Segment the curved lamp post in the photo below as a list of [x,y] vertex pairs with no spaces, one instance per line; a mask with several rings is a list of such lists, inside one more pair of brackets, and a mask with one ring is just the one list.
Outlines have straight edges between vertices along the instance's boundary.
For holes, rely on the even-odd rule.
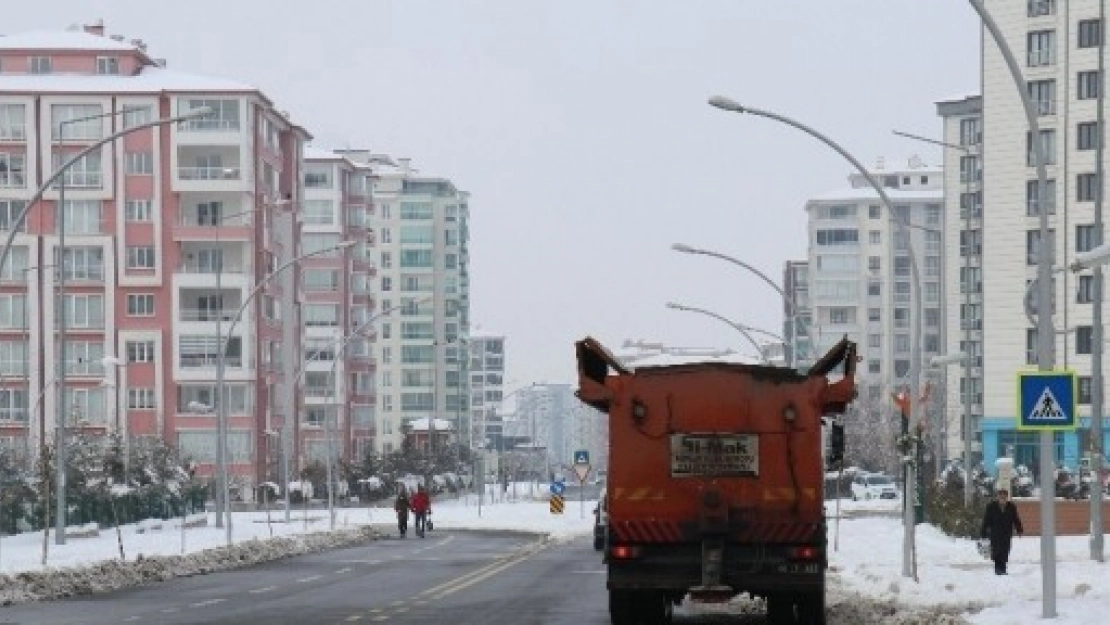
[[217,382],[218,437],[217,444],[218,458],[224,459],[219,464],[218,487],[223,497],[223,509],[221,513],[226,515],[226,540],[229,547],[232,542],[232,519],[230,501],[226,446],[228,433],[228,418],[226,402],[224,398],[226,381],[225,374],[226,343],[230,342],[234,330],[248,306],[257,294],[261,292],[270,282],[284,271],[305,259],[334,251],[346,249],[357,244],[357,240],[341,241],[341,243],[297,256],[279,266],[272,272],[261,278],[244,300],[231,321],[223,344],[219,344]]
[[782,337],[775,334],[740,324],[734,322],[723,316],[708,310],[701,308],[688,306],[669,301],[666,306],[671,309],[698,313],[712,317],[730,326],[741,333],[755,348],[757,353],[762,361],[766,364],[770,364],[764,352],[764,348],[752,337],[751,332],[758,332],[769,336],[778,340],[782,341]]
[[[800,326],[799,321],[800,317],[797,310],[796,304],[775,281],[758,269],[751,265],[734,257],[722,253],[695,247],[680,243],[676,243],[671,246],[673,250],[685,253],[709,256],[730,262],[743,268],[757,276],[777,292],[782,298],[793,321],[791,325],[793,344],[791,348],[791,357],[788,366],[794,366],[798,360],[796,340]],[[810,339],[811,347],[813,342],[809,326],[804,330]]]
[[[837,143],[823,134],[799,122],[776,113],[742,105],[731,99],[719,95],[709,98],[708,103],[712,106],[727,111],[764,117],[787,125],[803,132],[818,140],[838,153],[859,172],[880,197],[897,229],[906,242],[910,259],[913,295],[916,305],[910,308],[912,333],[910,370],[911,386],[911,398],[919,398],[921,362],[921,321],[918,309],[922,304],[919,268],[907,227],[897,216],[892,202],[883,188],[867,169],[853,156]],[[903,514],[904,534],[902,576],[916,578],[916,568],[913,561],[916,505],[919,495],[916,491],[916,474],[918,469],[912,461],[906,464],[906,503]],[[917,430],[920,421],[918,411],[912,408],[914,402],[910,402],[909,426],[911,432]],[[911,451],[910,458],[917,457]]]
[[[1038,263],[1037,358],[1039,371],[1050,371],[1054,368],[1055,350],[1055,332],[1053,328],[1052,292],[1053,288],[1051,277],[1055,248],[1049,238],[1046,154],[1037,119],[1037,112],[1029,95],[1026,80],[1007,41],[981,0],[969,0],[1002,55],[1022,103],[1027,122],[1038,179],[1038,203],[1040,244]],[[1053,480],[1054,470],[1054,431],[1042,431],[1040,435],[1040,456],[1041,504],[1042,618],[1056,617],[1055,600],[1056,589],[1055,566],[1055,513]],[[1092,532],[1092,556],[1101,561],[1102,541],[1101,532]],[[1094,340],[1101,346],[1101,319],[1096,315],[1094,322]],[[1101,514],[1101,507],[1092,508],[1092,524]],[[1097,197],[1101,198],[1103,181],[1099,179]],[[1102,407],[1091,405],[1093,414]],[[1100,404],[1102,391],[1099,387],[1097,396]],[[1105,87],[1103,83],[1099,88],[1100,94]],[[1096,280],[1096,291],[1101,289]]]

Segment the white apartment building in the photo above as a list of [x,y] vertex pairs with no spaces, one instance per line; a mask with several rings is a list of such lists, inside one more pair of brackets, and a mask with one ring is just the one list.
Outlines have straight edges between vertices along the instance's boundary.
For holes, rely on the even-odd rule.
[[[1022,311],[1027,284],[1034,278],[1040,245],[1036,174],[1032,162],[1027,122],[1016,88],[1001,55],[988,33],[984,33],[982,72],[982,126],[983,214],[982,218],[983,358],[983,458],[988,467],[1012,446],[1016,461],[1035,469],[1039,463],[1035,434],[1016,431],[1015,377],[1018,370],[1035,364],[1035,330]],[[1048,152],[1049,191],[1055,200],[1048,207],[1056,267],[1072,261],[1077,253],[1099,244],[1093,225],[1094,203],[1099,187],[1095,157],[1102,129],[1098,128],[1096,107],[1103,82],[1098,71],[1098,53],[1105,26],[1100,22],[1098,0],[1036,1],[986,0],[985,4],[1016,55],[1038,115],[1042,141]],[[1087,446],[1090,416],[1091,302],[1093,283],[1090,271],[1076,276],[1067,271],[1056,276],[1054,322],[1057,330],[1069,330],[1055,336],[1055,365],[1075,370],[1079,377],[1080,431],[1058,434],[1057,460],[1074,467]]]
[[448,179],[420,176],[410,168],[408,159],[398,159],[399,166],[387,164],[388,159],[352,153],[352,158],[370,163],[374,173],[373,200],[375,207],[372,224],[378,252],[375,290],[379,298],[378,311],[395,311],[381,317],[373,350],[377,376],[376,451],[387,453],[400,448],[406,425],[417,419],[433,418],[451,423],[450,439],[466,443],[459,437],[470,431],[468,355],[469,319],[469,197]]
[[505,337],[486,334],[479,336],[471,336],[469,340],[470,412],[471,422],[474,426],[474,448],[499,449],[502,432],[501,418],[498,412],[500,408],[504,392],[505,350]]
[[[818,359],[845,335],[857,342],[862,360],[858,369],[862,396],[882,407],[891,394],[907,385],[910,368],[914,300],[910,256],[911,247],[920,271],[922,342],[922,368],[927,367],[929,358],[941,353],[944,342],[943,264],[944,202],[941,170],[913,157],[905,165],[889,166],[880,163],[871,171],[892,201],[897,217],[907,224],[908,240],[902,235],[878,195],[861,174],[850,175],[848,188],[819,195],[807,202],[809,239],[808,262],[808,308],[812,321],[813,356]],[[800,283],[795,277],[792,292],[800,294]]]

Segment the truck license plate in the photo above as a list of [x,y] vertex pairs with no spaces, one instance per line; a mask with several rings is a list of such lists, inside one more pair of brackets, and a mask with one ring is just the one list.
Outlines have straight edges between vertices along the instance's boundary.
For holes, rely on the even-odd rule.
[[793,563],[789,564],[780,564],[776,567],[778,573],[816,574],[821,572],[821,565],[816,563],[806,563],[804,564]]
[[671,439],[671,469],[672,477],[755,477],[759,475],[758,446],[759,438],[757,434],[672,434]]

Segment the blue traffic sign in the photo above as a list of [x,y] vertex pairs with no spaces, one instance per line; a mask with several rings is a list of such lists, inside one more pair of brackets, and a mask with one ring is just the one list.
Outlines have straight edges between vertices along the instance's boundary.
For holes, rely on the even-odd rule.
[[565,482],[560,481],[556,481],[551,483],[550,489],[551,493],[555,495],[562,495],[565,491]]
[[1044,372],[1038,371],[1018,372],[1018,428],[1024,430],[1074,430],[1078,423],[1076,406],[1077,390],[1077,380],[1074,371],[1057,370]]
[[589,454],[587,450],[578,450],[574,452],[574,464],[589,464]]

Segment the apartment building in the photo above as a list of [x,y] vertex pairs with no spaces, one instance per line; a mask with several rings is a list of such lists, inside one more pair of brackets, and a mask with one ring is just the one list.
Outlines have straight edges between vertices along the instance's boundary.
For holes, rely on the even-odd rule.
[[374,449],[386,453],[400,448],[405,430],[419,423],[450,423],[450,440],[463,442],[470,431],[469,320],[469,217],[468,194],[446,178],[419,176],[407,159],[392,160],[363,151],[350,157],[371,167],[374,177],[372,195],[375,208],[371,221],[377,253],[375,290],[380,298],[378,309],[383,312],[372,349],[377,374]]
[[[946,380],[945,415],[948,423],[947,447],[951,458],[962,458],[965,446],[964,418],[969,417],[969,446],[973,462],[981,461],[983,448],[984,300],[984,258],[982,136],[982,97],[970,96],[937,103],[938,114],[943,118],[944,163],[945,223],[949,224],[946,233],[945,247],[949,261],[945,267],[947,289],[945,315],[952,325],[947,335],[945,354],[967,354],[967,363],[951,363],[942,373]],[[1036,210],[1035,202],[1028,210]]]
[[787,261],[784,266],[783,281],[783,291],[786,296],[783,303],[783,336],[786,340],[784,347],[785,362],[793,362],[796,368],[804,368],[815,362],[821,355],[813,353],[812,336],[813,328],[809,297],[809,261]]
[[[857,342],[862,360],[859,367],[860,396],[872,405],[889,408],[891,394],[909,385],[908,375],[911,370],[913,325],[915,318],[921,325],[921,369],[926,376],[929,358],[942,353],[945,331],[943,249],[945,222],[942,171],[913,156],[903,165],[877,164],[870,173],[881,184],[893,204],[896,218],[906,225],[905,233],[895,224],[879,196],[860,173],[850,175],[848,188],[813,197],[806,205],[809,232],[808,271],[808,307],[812,322],[813,357],[820,357],[846,335]],[[911,252],[920,272],[921,302],[914,302]],[[802,296],[805,282],[787,274],[789,292]]]
[[[985,3],[1017,57],[1038,116],[1040,140],[1048,152],[1048,206],[1038,207],[1036,171],[1031,155],[1032,140],[1017,90],[1000,53],[988,34],[984,33],[982,72],[982,229],[983,458],[988,466],[1012,449],[1017,462],[1035,468],[1040,464],[1035,434],[1015,430],[1015,377],[1018,370],[1036,365],[1036,331],[1024,314],[1023,303],[1028,284],[1034,279],[1040,250],[1039,217],[1042,209],[1049,213],[1053,262],[1057,267],[1073,261],[1076,253],[1097,246],[1100,238],[1094,227],[1094,207],[1100,186],[1095,153],[1104,132],[1098,125],[1097,110],[1102,84],[1098,64],[1104,26],[1099,18],[1100,4],[1097,0],[1035,0],[1024,2],[989,0]],[[1056,459],[1073,467],[1089,444],[1091,377],[1093,277],[1089,271],[1076,275],[1066,272],[1055,275],[1055,365],[1075,370],[1079,378],[1079,431],[1057,434]]]
[[[374,206],[371,198],[374,176],[371,166],[335,152],[309,147],[304,150],[304,198],[301,208],[301,253],[338,246],[342,241],[357,241],[356,246],[307,259],[302,263],[301,312],[304,328],[304,356],[298,394],[304,398],[300,419],[304,447],[299,450],[306,462],[324,462],[329,439],[336,445],[333,456],[359,459],[374,448],[374,368],[370,346],[379,317],[371,291],[376,277],[376,249],[371,227]],[[336,437],[328,436],[329,423]]]
[[[310,135],[277,110],[266,94],[245,83],[174,72],[149,54],[141,41],[106,35],[102,23],[64,32],[37,32],[0,37],[0,228],[19,230],[0,278],[0,435],[7,444],[28,450],[52,436],[59,416],[74,430],[95,434],[117,432],[128,438],[161,437],[197,459],[201,475],[213,473],[216,452],[216,381],[221,335],[227,339],[225,351],[230,460],[235,490],[249,498],[251,487],[268,474],[268,432],[295,415],[276,399],[292,382],[300,355],[293,272],[260,286],[265,276],[293,254],[298,233],[293,215],[302,198],[301,150]],[[64,204],[59,212],[60,186],[49,188],[22,225],[13,220],[57,167],[95,142],[147,122],[182,114],[203,107],[213,110],[209,117],[131,132],[82,157],[66,170]],[[64,412],[54,392],[62,339],[66,341]],[[230,322],[257,287],[257,306],[248,306],[229,337]],[[57,292],[63,274],[66,330],[61,334]],[[116,356],[122,366],[106,366],[105,356]],[[64,255],[58,241],[64,223]]]
[[474,426],[475,437],[474,444],[476,448],[498,449],[502,434],[502,426],[499,411],[504,393],[505,351],[505,337],[484,334],[471,336],[469,341],[470,409],[470,419]]

